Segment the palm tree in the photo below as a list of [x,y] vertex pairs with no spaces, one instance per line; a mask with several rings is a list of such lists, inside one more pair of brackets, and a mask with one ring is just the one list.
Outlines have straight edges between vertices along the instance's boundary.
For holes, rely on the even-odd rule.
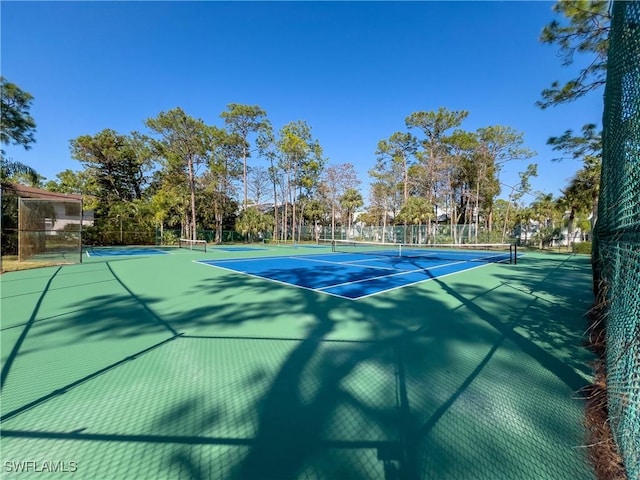
[[597,209],[600,187],[601,165],[601,157],[590,156],[584,159],[584,167],[578,170],[570,183],[569,189],[572,189],[581,200],[585,209],[590,210],[591,216],[591,229],[594,229],[597,218]]
[[355,188],[349,188],[340,199],[340,203],[347,215],[348,225],[347,236],[351,232],[351,228],[353,216],[355,209],[360,207],[364,204],[362,196]]
[[272,218],[262,213],[256,207],[249,207],[241,213],[236,222],[236,229],[243,235],[247,235],[250,242],[253,235],[258,235],[266,231],[272,227]]
[[575,231],[575,226],[576,218],[581,212],[588,211],[591,206],[591,192],[583,188],[583,184],[574,178],[566,189],[562,190],[563,196],[558,199],[558,204],[568,214],[567,223],[568,240],[566,249],[571,250]]
[[536,200],[531,204],[532,214],[532,219],[538,223],[538,231],[536,235],[538,240],[538,248],[542,249],[545,239],[549,238],[554,226],[554,214],[557,210],[553,198],[553,194],[538,193]]
[[[402,208],[399,217],[407,224],[419,226],[418,232],[418,243],[422,243],[422,225],[430,220],[434,217],[432,205],[423,197],[410,197],[405,203]],[[411,241],[413,241],[413,233],[411,236]]]

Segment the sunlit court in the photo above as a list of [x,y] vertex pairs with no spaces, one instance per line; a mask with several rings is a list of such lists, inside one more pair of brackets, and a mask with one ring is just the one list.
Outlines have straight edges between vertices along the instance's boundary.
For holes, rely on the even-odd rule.
[[2,450],[5,458],[47,459],[51,456],[82,473],[81,478],[327,478],[564,478],[568,468],[573,478],[591,478],[580,444],[582,402],[573,395],[587,382],[589,354],[572,347],[582,334],[581,312],[588,307],[589,261],[582,256],[526,254],[509,264],[509,252],[422,252],[377,251],[351,243],[343,245],[249,246],[237,249],[209,245],[206,252],[181,248],[164,248],[165,254],[153,254],[155,247],[89,249],[82,264],[17,272],[2,276]]
[[563,0],[490,2],[1,2],[0,49],[0,479],[175,480],[640,480],[640,0]]
[[403,245],[342,241],[333,241],[332,246],[333,255],[321,254],[300,254],[289,257],[263,257],[255,259],[204,260],[199,263],[277,282],[349,299],[358,299],[485,265],[491,263],[515,263],[517,259],[513,244],[459,246],[445,245]]

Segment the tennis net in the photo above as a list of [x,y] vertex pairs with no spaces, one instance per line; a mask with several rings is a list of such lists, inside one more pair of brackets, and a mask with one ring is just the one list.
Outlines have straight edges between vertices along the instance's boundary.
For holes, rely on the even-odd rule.
[[183,248],[193,250],[206,252],[207,248],[207,242],[204,240],[195,240],[180,238],[179,241],[179,248]]
[[491,263],[516,263],[517,252],[515,244],[502,243],[492,244],[417,244],[372,242],[340,240],[335,240],[331,242],[333,252],[340,253],[351,253],[398,257],[454,260],[463,261]]

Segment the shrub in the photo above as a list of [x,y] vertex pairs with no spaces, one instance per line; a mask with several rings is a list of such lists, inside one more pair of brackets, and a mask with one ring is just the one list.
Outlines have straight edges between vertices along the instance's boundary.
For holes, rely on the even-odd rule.
[[575,243],[572,245],[572,249],[573,253],[582,254],[591,254],[592,248],[592,243],[590,242],[578,242],[580,243]]

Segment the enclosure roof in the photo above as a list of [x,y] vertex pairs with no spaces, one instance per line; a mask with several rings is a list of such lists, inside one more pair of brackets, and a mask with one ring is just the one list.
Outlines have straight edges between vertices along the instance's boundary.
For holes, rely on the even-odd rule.
[[19,197],[48,199],[53,200],[59,200],[80,201],[84,198],[82,195],[74,194],[65,194],[27,186],[15,183],[3,183],[3,188],[15,192]]

